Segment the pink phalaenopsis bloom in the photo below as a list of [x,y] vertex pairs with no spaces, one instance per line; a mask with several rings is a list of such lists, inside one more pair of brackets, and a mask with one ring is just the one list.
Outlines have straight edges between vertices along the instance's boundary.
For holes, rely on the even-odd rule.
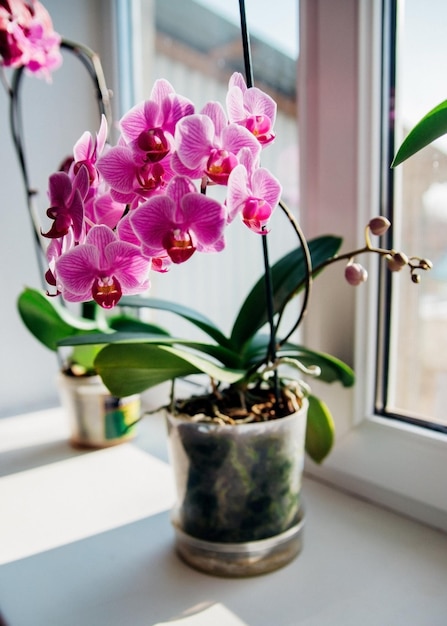
[[96,167],[97,161],[104,149],[107,140],[108,128],[106,117],[102,114],[100,127],[98,132],[94,138],[89,131],[84,132],[80,139],[76,143],[73,149],[73,163],[72,168],[75,174],[83,164],[88,170],[90,186],[97,184],[99,176]]
[[189,259],[196,250],[204,252],[221,251],[224,246],[223,232],[226,224],[226,211],[220,203],[198,192],[191,181],[185,177],[177,176],[170,181],[164,194],[153,197],[131,212],[130,219],[133,230],[142,243],[142,250],[145,255],[158,259],[163,259],[167,254],[174,263],[181,263]]
[[174,133],[176,125],[181,118],[194,112],[194,107],[189,100],[177,94],[168,81],[162,79],[156,81],[149,100],[135,106],[119,121],[122,135],[119,143],[100,159],[98,168],[105,180],[112,188],[112,194],[116,201],[129,204],[133,207],[154,194],[161,193],[173,175],[170,162],[174,147]]
[[150,261],[142,256],[138,247],[129,243],[120,241],[114,231],[106,226],[95,226],[88,232],[84,243],[76,246],[61,256],[55,263],[55,275],[58,289],[65,300],[73,302],[84,302],[92,299],[102,307],[108,309],[114,307],[119,301],[123,295],[133,295],[144,292],[149,286],[148,274],[150,267]]
[[222,106],[216,102],[210,102],[203,108],[201,114],[196,114],[183,118],[177,125],[175,136],[177,151],[173,158],[173,167],[178,173],[196,179],[206,177],[214,183],[226,185],[230,174],[239,162],[238,155],[243,148],[249,149],[255,159],[260,152],[260,144],[253,135],[245,128],[236,124],[229,124]]
[[59,238],[52,238],[45,252],[48,263],[48,269],[45,274],[45,280],[50,286],[56,288],[56,293],[52,295],[57,295],[60,293],[57,289],[56,271],[55,266],[56,262],[62,254],[69,251],[75,244],[73,231],[69,230],[66,236]]
[[61,37],[54,31],[50,15],[40,2],[36,0],[0,0],[0,53],[2,65],[14,67],[25,67],[29,72],[50,80],[50,73],[59,67],[63,61],[60,51]]
[[42,235],[48,238],[59,238],[67,235],[69,229],[72,229],[76,241],[80,241],[83,232],[84,218],[84,200],[89,188],[89,181],[87,168],[83,166],[78,171],[72,180],[66,172],[58,172],[50,176],[49,183],[49,197],[51,205],[46,213],[49,218],[54,220],[50,230]]
[[135,207],[141,202],[155,194],[163,192],[168,181],[172,178],[173,174],[170,166],[169,159],[164,159],[160,162],[148,162],[136,155],[130,146],[121,143],[112,148],[99,159],[97,167],[105,182],[110,185],[112,197],[117,201]]
[[244,78],[240,73],[234,73],[230,79],[229,84],[229,88],[226,99],[226,103],[229,121],[243,126],[249,130],[257,139],[262,146],[269,144],[274,140],[275,136],[273,129],[276,117],[277,106],[274,100],[263,91],[255,87],[247,88]]
[[247,227],[259,234],[264,234],[268,232],[267,226],[272,213],[279,201],[282,189],[280,183],[267,169],[257,167],[257,163],[252,158],[250,152],[243,150],[241,156],[241,163],[232,172],[229,178],[227,200],[228,220],[232,221],[238,213]]
[[160,79],[155,82],[148,100],[133,107],[120,121],[120,127],[123,137],[126,142],[147,155],[147,160],[158,161],[168,153],[177,122],[184,117],[194,113],[194,106],[190,100],[176,93],[171,84],[166,79]]

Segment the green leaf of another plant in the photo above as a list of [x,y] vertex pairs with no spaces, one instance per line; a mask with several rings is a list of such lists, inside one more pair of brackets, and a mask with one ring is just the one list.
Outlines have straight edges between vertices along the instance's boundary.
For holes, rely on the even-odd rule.
[[51,350],[56,351],[58,347],[58,342],[65,337],[72,336],[77,334],[98,331],[98,327],[95,321],[85,319],[76,317],[63,307],[55,300],[48,298],[40,291],[30,288],[26,288],[19,296],[17,303],[18,310],[23,322],[31,333],[43,344]]
[[440,137],[447,133],[447,100],[445,100],[430,111],[416,124],[403,141],[395,156],[391,166],[395,167]]
[[309,403],[306,432],[305,449],[309,456],[317,463],[321,463],[329,453],[333,445],[334,439],[334,424],[332,416],[328,407],[324,402],[312,395],[308,397]]

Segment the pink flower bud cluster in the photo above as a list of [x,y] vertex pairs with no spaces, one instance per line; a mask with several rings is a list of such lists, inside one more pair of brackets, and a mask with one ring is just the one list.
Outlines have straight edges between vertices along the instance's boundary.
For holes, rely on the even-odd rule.
[[50,15],[41,3],[36,0],[0,0],[0,62],[3,66],[17,68],[24,67],[30,72],[45,79],[50,80],[50,73],[59,67],[63,60],[60,52],[61,36],[54,31]]

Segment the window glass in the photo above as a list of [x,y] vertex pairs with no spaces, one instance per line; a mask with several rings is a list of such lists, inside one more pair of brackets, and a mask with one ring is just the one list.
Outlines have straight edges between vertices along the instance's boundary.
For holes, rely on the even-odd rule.
[[[404,275],[392,276],[391,316],[387,344],[389,351],[385,405],[386,412],[405,415],[437,425],[447,425],[447,149],[447,139],[441,139],[414,156],[395,170],[392,214],[393,228],[393,247],[422,254],[433,261],[434,269],[421,277],[421,283],[416,286]],[[432,108],[447,98],[447,81],[445,75],[445,60],[447,56],[447,39],[444,34],[447,21],[447,4],[442,0],[407,0],[397,4],[397,14],[395,141],[396,147],[413,125]]]

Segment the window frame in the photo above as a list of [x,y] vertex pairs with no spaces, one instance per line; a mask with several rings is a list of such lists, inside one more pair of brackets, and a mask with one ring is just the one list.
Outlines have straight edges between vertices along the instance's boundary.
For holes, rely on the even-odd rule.
[[[383,137],[381,118],[381,87],[382,13],[388,2],[380,0],[300,0],[300,48],[298,84],[300,144],[300,192],[303,224],[309,237],[324,232],[344,232],[346,250],[363,239],[363,226],[371,217],[380,213],[381,153]],[[307,461],[306,472],[310,475],[443,530],[447,530],[447,484],[442,478],[447,467],[447,437],[443,434],[408,423],[382,417],[374,412],[377,347],[379,270],[376,258],[363,257],[362,262],[367,268],[370,277],[366,284],[350,292],[340,285],[340,267],[332,267],[316,281],[309,315],[304,329],[306,343],[314,348],[328,351],[352,363],[356,372],[356,385],[348,391],[337,385],[318,389],[333,412],[336,424],[336,445],[321,467]]]

